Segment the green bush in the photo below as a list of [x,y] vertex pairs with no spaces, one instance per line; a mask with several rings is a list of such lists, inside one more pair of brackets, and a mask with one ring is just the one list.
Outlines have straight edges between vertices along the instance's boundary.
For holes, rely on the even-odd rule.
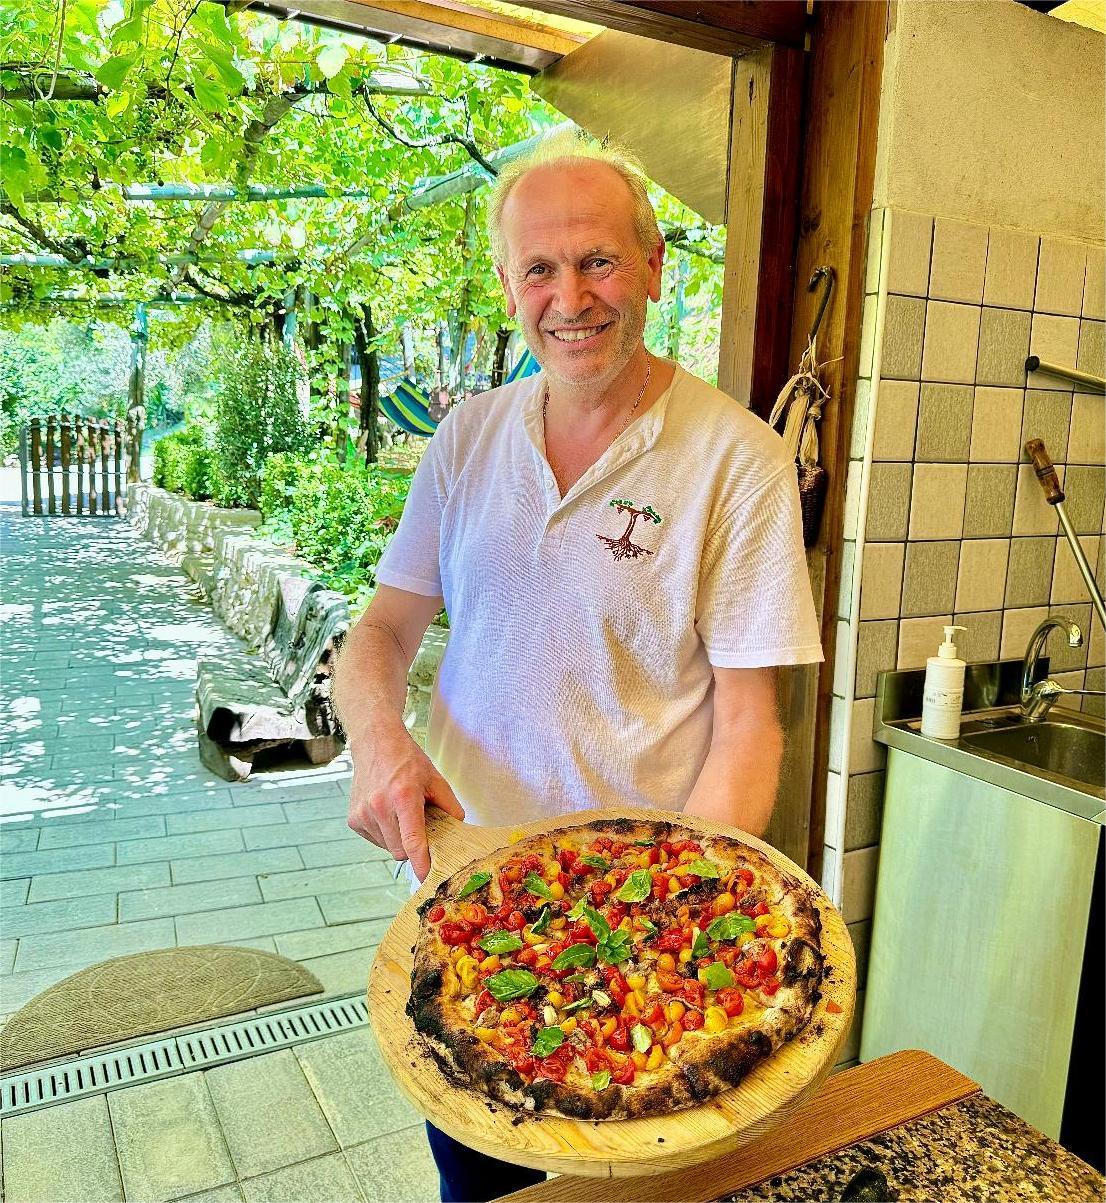
[[213,456],[202,427],[198,425],[190,425],[163,437],[154,444],[153,484],[173,492],[181,493],[194,500],[205,500],[212,497]]
[[222,376],[214,407],[213,451],[214,455],[212,487],[215,499],[220,505],[256,507],[260,502],[262,471],[267,460],[277,453],[305,453],[310,445],[309,429],[297,396],[299,364],[286,348],[258,342],[228,344],[224,349]]

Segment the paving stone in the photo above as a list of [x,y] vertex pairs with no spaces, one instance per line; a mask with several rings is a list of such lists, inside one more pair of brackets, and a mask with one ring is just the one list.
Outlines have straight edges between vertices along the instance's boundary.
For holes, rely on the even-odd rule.
[[170,869],[165,861],[117,868],[91,869],[80,872],[36,875],[31,881],[28,902],[35,903],[57,899],[100,894],[116,894],[124,890],[147,889],[170,885]]
[[339,838],[344,833],[351,838],[355,838],[344,819],[327,819],[308,822],[287,823],[250,829],[243,833],[247,848],[254,849],[282,846],[291,846]]
[[236,1174],[203,1073],[189,1073],[165,1080],[130,1087],[109,1093],[108,1102],[127,1199],[148,1203],[175,1198],[234,1182]]
[[[207,1071],[205,1076],[239,1178],[246,1178],[296,1163],[318,1155],[337,1151],[338,1145],[292,1050],[287,1049],[241,1061]],[[279,1100],[279,1123],[268,1106],[259,1105],[260,1100]]]
[[9,938],[15,938],[50,932],[62,932],[116,922],[117,914],[116,898],[114,894],[91,896],[5,908],[0,914],[0,933]]
[[0,855],[0,877],[6,878],[34,876],[41,874],[110,866],[115,864],[115,846],[111,844],[97,844],[86,847],[6,854]]
[[329,926],[395,915],[411,895],[404,883],[366,889],[319,895],[318,902]]
[[242,1182],[241,1187],[247,1203],[287,1203],[290,1199],[300,1203],[364,1203],[364,1197],[344,1156],[339,1152],[294,1165]]
[[212,809],[203,812],[180,815],[170,815],[167,819],[167,834],[172,835],[218,830],[228,830],[279,822],[283,817],[281,805],[274,804],[246,807],[235,807]]
[[215,883],[199,883],[121,893],[118,900],[120,921],[186,914],[254,904],[263,902],[263,896],[254,877],[221,880]]
[[332,996],[354,993],[364,993],[367,989],[368,974],[376,948],[359,947],[348,951],[303,959],[301,965],[316,976],[322,985],[325,994]]
[[328,1122],[343,1149],[347,1149],[384,1134],[395,1132],[419,1122],[420,1116],[401,1094],[383,1060],[371,1029],[367,1025],[356,1030],[297,1045],[293,1050]]
[[335,791],[324,796],[283,802],[284,819],[289,822],[311,821],[328,818],[336,818],[345,819],[348,814],[349,803],[345,796]]
[[359,837],[347,830],[346,838],[308,844],[301,847],[300,854],[306,867],[318,867],[367,861],[381,861],[392,862],[391,854],[386,849],[380,848]]
[[159,919],[130,923],[86,928],[74,933],[63,932],[26,937],[20,940],[16,961],[16,969],[24,971],[66,964],[92,965],[107,959],[135,952],[176,946],[177,942],[172,919]]
[[236,907],[180,917],[175,921],[179,945],[229,942],[237,939],[305,929],[321,925],[322,916],[314,899],[297,899],[257,905]]
[[134,817],[146,815],[182,815],[215,811],[228,811],[232,805],[223,792],[215,791],[208,795],[189,792],[187,799],[170,790],[164,793],[149,795],[144,793],[141,797],[126,797],[118,800],[119,817]]
[[218,831],[176,836],[167,836],[157,839],[127,841],[118,846],[118,863],[122,865],[158,860],[168,860],[236,851],[243,849],[242,833],[237,830],[231,831]]
[[216,880],[251,874],[262,876],[269,873],[294,870],[304,867],[301,852],[295,848],[285,847],[246,852],[238,852],[214,856],[189,858],[171,862],[171,873],[174,884]]
[[436,1200],[439,1196],[439,1179],[426,1136],[425,1127],[421,1124],[376,1139],[346,1151],[345,1155],[368,1203],[408,1203],[412,1200]]
[[378,945],[392,922],[390,917],[376,920],[277,935],[276,948],[280,954],[295,960],[299,960],[358,949],[369,949]]
[[380,862],[361,862],[325,868],[316,868],[294,872],[269,874],[261,883],[261,888],[266,900],[306,896],[357,889],[366,889],[391,883],[386,867]]
[[[4,1197],[12,1203],[107,1203],[124,1198],[106,1096],[98,1095],[4,1119],[0,1124],[4,1156]],[[70,1150],[71,1156],[58,1156],[59,1150]]]
[[30,884],[30,878],[0,880],[0,908],[4,908],[21,905],[28,901],[28,895]]
[[14,972],[0,978],[0,1013],[11,1015],[42,991],[71,975],[84,966],[83,961],[75,964],[52,966],[44,969],[27,972]]
[[102,842],[121,841],[149,837],[163,836],[166,832],[165,821],[160,815],[136,818],[104,820],[100,822],[87,822],[82,825],[57,828],[48,826],[43,828],[39,842],[39,850],[70,848],[90,845]]
[[307,773],[293,773],[276,775],[261,773],[254,775],[247,782],[229,785],[235,805],[250,805],[260,802],[291,803],[319,798],[343,796],[343,783],[332,776],[319,776],[324,770],[315,769]]
[[13,939],[9,940],[0,940],[0,975],[10,974],[13,968],[17,946],[17,941]]
[[244,1198],[240,1185],[235,1183],[217,1187],[212,1190],[178,1197],[179,1203],[243,1203]]
[[19,826],[7,823],[0,827],[0,862],[12,853],[33,851],[37,848],[39,835],[39,827]]

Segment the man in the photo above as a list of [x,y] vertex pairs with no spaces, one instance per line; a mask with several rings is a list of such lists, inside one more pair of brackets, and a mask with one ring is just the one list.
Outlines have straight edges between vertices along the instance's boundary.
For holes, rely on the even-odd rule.
[[[597,807],[656,807],[711,817],[759,835],[769,821],[778,782],[783,737],[776,711],[776,666],[821,660],[818,632],[805,565],[794,466],[774,432],[730,398],[646,350],[643,339],[648,300],[659,300],[664,247],[639,169],[621,151],[557,138],[500,173],[488,205],[492,250],[510,316],[517,318],[542,374],[473,398],[443,420],[419,466],[399,529],[378,568],[378,592],[347,641],[336,679],[336,696],[354,759],[349,826],[409,865],[420,881],[429,870],[423,818],[427,801],[468,822],[505,825]],[[408,666],[444,598],[452,632],[435,687],[425,755],[402,724]],[[462,1147],[431,1131],[446,1198],[490,1198],[540,1177],[482,1158],[477,1170],[495,1175],[480,1195]]]

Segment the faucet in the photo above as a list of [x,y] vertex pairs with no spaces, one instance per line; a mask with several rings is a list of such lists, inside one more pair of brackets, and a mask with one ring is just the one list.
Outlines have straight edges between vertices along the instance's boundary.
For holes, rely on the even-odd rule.
[[1030,639],[1024,656],[1020,697],[1022,715],[1027,722],[1040,722],[1063,693],[1082,693],[1086,691],[1066,689],[1050,678],[1034,683],[1038,660],[1043,652],[1049,635],[1054,628],[1066,632],[1069,646],[1074,648],[1082,645],[1083,638],[1081,630],[1075,623],[1053,616],[1045,619],[1037,626]]

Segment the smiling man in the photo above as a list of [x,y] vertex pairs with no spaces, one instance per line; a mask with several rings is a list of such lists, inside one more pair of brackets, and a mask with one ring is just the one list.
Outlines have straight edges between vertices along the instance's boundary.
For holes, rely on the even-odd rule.
[[[714,818],[759,835],[770,820],[784,741],[776,709],[776,667],[822,659],[805,561],[794,465],[776,434],[731,398],[646,349],[643,338],[649,300],[659,300],[664,247],[640,168],[621,151],[567,137],[553,140],[500,173],[488,204],[492,252],[508,305],[543,372],[464,402],[441,423],[417,470],[402,521],[377,571],[378,593],[349,637],[339,665],[335,694],[354,758],[349,826],[425,876],[429,867],[423,820],[427,801],[468,822],[506,825],[598,807],[656,807]],[[445,1199],[488,1199],[541,1177],[490,1161],[431,1131]],[[444,601],[452,633],[434,688],[426,754],[403,727],[407,672],[425,631]]]

